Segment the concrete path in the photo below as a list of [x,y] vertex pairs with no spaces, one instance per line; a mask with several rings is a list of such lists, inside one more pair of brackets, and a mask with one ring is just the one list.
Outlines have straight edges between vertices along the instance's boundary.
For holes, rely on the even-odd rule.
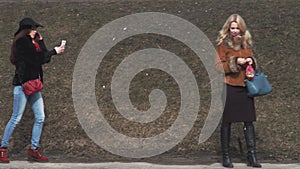
[[[0,169],[56,169],[224,169],[221,165],[220,163],[216,163],[209,165],[161,165],[146,163],[121,163],[117,162],[107,163],[32,163],[25,161],[12,161],[8,164],[0,164]],[[275,164],[263,163],[263,169],[300,169],[300,163],[296,164]],[[234,163],[234,168],[237,169],[249,169],[252,167],[247,167],[246,164],[236,163]]]

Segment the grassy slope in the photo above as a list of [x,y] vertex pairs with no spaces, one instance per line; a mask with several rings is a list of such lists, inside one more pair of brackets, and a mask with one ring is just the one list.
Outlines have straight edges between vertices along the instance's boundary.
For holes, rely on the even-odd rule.
[[[253,36],[255,44],[255,55],[267,74],[274,88],[272,94],[257,99],[257,141],[259,150],[258,154],[263,160],[292,161],[299,160],[300,147],[299,142],[299,100],[299,44],[299,14],[300,2],[296,1],[249,1],[243,0],[238,2],[232,1],[226,1],[221,4],[216,1],[179,1],[175,0],[141,1],[128,0],[116,2],[112,1],[84,2],[62,2],[59,7],[54,0],[48,3],[32,1],[18,2],[0,2],[0,77],[1,81],[0,86],[0,133],[2,133],[9,118],[12,110],[12,91],[11,80],[14,70],[8,60],[13,33],[17,30],[17,22],[24,16],[32,17],[46,27],[41,30],[49,49],[59,44],[61,39],[68,39],[67,49],[65,55],[54,57],[51,63],[44,66],[45,72],[45,88],[43,92],[47,116],[42,141],[43,150],[57,160],[63,155],[67,160],[74,161],[80,159],[103,161],[128,160],[111,154],[100,148],[87,137],[78,122],[73,106],[71,89],[73,68],[80,50],[89,37],[102,26],[120,17],[133,13],[154,11],[173,14],[189,21],[199,27],[214,44],[217,33],[228,16],[233,13],[239,13],[244,17]],[[108,90],[101,89],[102,84],[109,85],[113,69],[121,58],[138,49],[159,46],[172,51],[182,57],[194,70],[196,78],[199,84],[206,83],[205,74],[200,73],[203,69],[200,61],[191,58],[195,58],[194,54],[185,46],[168,38],[151,35],[134,37],[119,44],[106,58],[97,76],[96,90],[98,103],[102,109],[106,111],[106,117],[117,130],[132,136],[143,134],[147,136],[163,131],[170,125],[176,116],[178,97],[177,87],[171,77],[160,72],[151,72],[158,83],[152,84],[141,75],[133,82],[131,96],[135,105],[141,109],[146,109],[150,106],[144,100],[152,87],[159,87],[170,94],[171,104],[165,113],[170,114],[152,124],[154,126],[133,124],[118,115],[112,104]],[[156,158],[166,158],[171,157],[178,158],[182,156],[186,159],[205,159],[203,153],[210,152],[214,155],[218,155],[219,149],[219,140],[218,131],[204,144],[198,146],[197,142],[200,129],[206,116],[204,112],[207,110],[208,98],[204,95],[201,100],[201,111],[194,127],[185,139],[177,146],[168,152]],[[33,121],[32,111],[27,109],[11,140],[11,158],[24,158],[30,140],[30,132]],[[232,146],[236,157],[238,152],[237,138],[242,136],[241,124],[236,124],[234,130]],[[200,91],[207,91],[206,86],[199,86]],[[143,92],[142,87],[148,90]],[[135,126],[128,129],[129,125]],[[160,82],[161,78],[166,80]]]

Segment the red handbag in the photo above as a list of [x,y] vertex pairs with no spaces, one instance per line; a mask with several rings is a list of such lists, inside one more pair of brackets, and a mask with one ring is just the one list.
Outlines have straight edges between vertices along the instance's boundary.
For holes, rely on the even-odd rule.
[[28,81],[23,84],[22,87],[25,95],[29,96],[30,95],[38,92],[42,90],[43,88],[43,84],[39,78],[36,79],[32,80],[30,80]]

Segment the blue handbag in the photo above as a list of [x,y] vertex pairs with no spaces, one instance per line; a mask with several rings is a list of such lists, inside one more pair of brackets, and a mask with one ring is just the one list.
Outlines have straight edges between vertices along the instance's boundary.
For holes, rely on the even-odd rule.
[[262,72],[256,72],[252,80],[246,79],[245,80],[246,86],[248,91],[248,95],[249,97],[262,96],[267,94],[271,92],[272,91],[272,87],[267,79],[266,75]]

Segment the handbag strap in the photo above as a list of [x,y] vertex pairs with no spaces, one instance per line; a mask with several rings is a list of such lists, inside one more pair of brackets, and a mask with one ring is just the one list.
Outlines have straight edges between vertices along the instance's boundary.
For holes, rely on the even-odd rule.
[[[15,72],[18,76],[20,82],[23,86],[24,83],[23,83],[19,74],[16,70]],[[41,77],[40,74],[38,74],[38,77],[41,81]]]

